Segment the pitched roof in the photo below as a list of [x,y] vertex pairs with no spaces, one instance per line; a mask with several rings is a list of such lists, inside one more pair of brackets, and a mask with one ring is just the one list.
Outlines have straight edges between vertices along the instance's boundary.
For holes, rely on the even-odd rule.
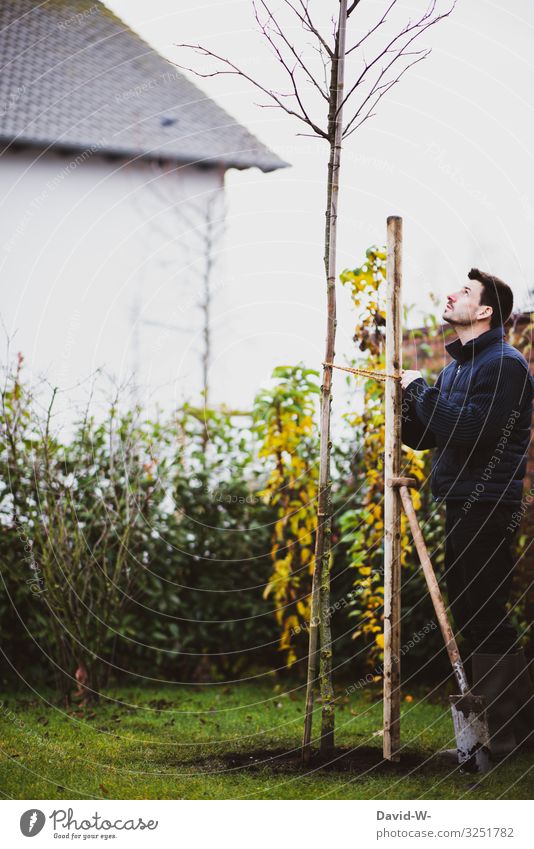
[[83,150],[186,162],[220,163],[227,167],[245,168],[256,166],[267,172],[287,165],[192,83],[101,3],[94,0],[0,0],[0,137],[1,141]]

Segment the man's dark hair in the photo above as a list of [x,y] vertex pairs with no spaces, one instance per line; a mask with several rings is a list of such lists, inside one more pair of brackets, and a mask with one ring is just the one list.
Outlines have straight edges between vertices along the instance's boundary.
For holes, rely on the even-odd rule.
[[505,324],[512,312],[513,306],[513,293],[510,287],[502,280],[494,276],[481,271],[473,267],[468,274],[469,279],[479,281],[482,285],[482,289],[480,297],[480,305],[490,305],[493,310],[489,327],[494,328]]

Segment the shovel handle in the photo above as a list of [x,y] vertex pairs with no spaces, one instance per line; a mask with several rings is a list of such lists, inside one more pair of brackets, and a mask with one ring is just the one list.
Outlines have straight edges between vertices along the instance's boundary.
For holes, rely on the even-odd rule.
[[425,578],[452,667],[462,695],[469,692],[469,687],[456,641],[447,614],[443,599],[417,518],[409,489],[405,484],[400,484],[399,491],[403,507],[408,519],[414,541]]

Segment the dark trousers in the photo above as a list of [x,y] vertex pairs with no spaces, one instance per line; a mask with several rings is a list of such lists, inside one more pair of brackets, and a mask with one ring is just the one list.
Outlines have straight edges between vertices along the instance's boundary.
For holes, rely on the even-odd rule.
[[465,641],[463,653],[466,659],[474,652],[501,654],[518,650],[517,633],[509,619],[506,605],[510,598],[514,564],[512,544],[517,529],[512,514],[517,511],[519,505],[490,502],[475,502],[465,511],[465,502],[448,501],[446,505],[446,526],[445,576],[449,602],[457,632],[461,633]]

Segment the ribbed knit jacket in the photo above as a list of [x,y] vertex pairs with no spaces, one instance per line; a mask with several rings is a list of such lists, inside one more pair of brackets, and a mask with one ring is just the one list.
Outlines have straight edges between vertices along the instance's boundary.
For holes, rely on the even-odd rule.
[[434,387],[430,387],[423,378],[415,379],[403,392],[402,417],[402,441],[412,448],[436,448],[432,460],[431,491],[435,500],[466,501],[501,501],[515,504],[521,501],[531,432],[534,381],[525,357],[505,340],[503,327],[499,326],[481,334],[463,345],[458,338],[445,347],[453,360],[440,373]]

